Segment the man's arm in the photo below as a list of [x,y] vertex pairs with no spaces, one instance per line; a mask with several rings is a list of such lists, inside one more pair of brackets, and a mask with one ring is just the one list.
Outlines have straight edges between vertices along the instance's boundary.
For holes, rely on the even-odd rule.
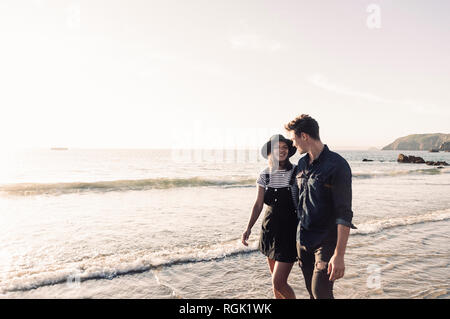
[[331,281],[344,277],[345,269],[344,257],[350,231],[350,228],[355,228],[351,222],[352,221],[353,213],[351,209],[352,199],[352,177],[351,170],[347,162],[343,162],[342,164],[333,176],[331,183],[332,183],[332,194],[334,209],[336,214],[337,234],[337,244],[334,253],[329,262],[328,267],[328,272]]
[[328,270],[327,274],[330,275],[329,280],[333,281],[343,277],[345,273],[345,266],[344,257],[348,239],[350,231],[350,227],[345,226],[341,224],[337,224],[337,244],[334,253],[329,262],[328,266]]
[[331,181],[332,187],[331,191],[334,210],[336,215],[336,224],[340,224],[351,228],[355,228],[352,224],[353,213],[351,208],[352,206],[352,176],[351,169],[347,162],[345,161],[341,163],[332,176]]

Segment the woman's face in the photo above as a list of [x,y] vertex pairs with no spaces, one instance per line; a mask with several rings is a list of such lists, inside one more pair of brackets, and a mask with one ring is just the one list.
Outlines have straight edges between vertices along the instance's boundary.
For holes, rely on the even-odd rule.
[[288,145],[284,142],[278,142],[273,145],[273,153],[274,159],[280,162],[281,162],[287,159],[289,151],[289,149]]

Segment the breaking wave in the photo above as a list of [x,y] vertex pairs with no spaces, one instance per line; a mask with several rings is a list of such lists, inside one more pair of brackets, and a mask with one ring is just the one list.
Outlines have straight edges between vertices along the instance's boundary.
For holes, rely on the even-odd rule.
[[[127,191],[143,191],[153,189],[166,189],[188,187],[214,187],[231,188],[254,187],[256,180],[256,176],[240,176],[242,177],[206,178],[201,177],[181,178],[159,178],[143,179],[121,180],[86,182],[39,183],[23,183],[0,185],[0,193],[17,196],[40,195],[59,195],[73,193],[78,193],[93,192],[100,193],[116,191],[116,192]],[[449,169],[428,168],[423,169],[367,173],[353,173],[353,179],[363,179],[385,177],[393,177],[405,175],[433,175],[450,173]]]
[[31,269],[14,269],[10,267],[9,271],[4,272],[4,277],[0,276],[0,293],[32,290],[40,287],[58,284],[74,285],[87,280],[102,279],[112,279],[119,276],[145,272],[154,269],[182,264],[203,262],[221,259],[235,255],[251,253],[257,251],[257,242],[253,242],[247,247],[243,246],[239,239],[233,239],[228,241],[210,245],[155,251],[141,250],[132,252],[116,254],[103,254],[95,256],[86,256],[75,261],[58,264],[36,266]]
[[[36,265],[28,269],[9,267],[8,271],[3,271],[3,276],[0,276],[0,293],[30,290],[45,286],[60,284],[76,284],[83,281],[99,279],[112,279],[119,276],[145,272],[151,270],[183,264],[204,262],[257,252],[258,248],[257,240],[251,241],[248,247],[243,246],[240,239],[235,238],[227,241],[205,245],[190,246],[180,248],[164,249],[153,251],[145,249],[123,253],[102,254],[81,257],[76,260],[48,265]],[[358,230],[352,230],[352,235],[366,235],[378,233],[386,229],[415,224],[446,220],[450,218],[450,208],[416,215],[370,221],[358,225]]]
[[446,209],[442,210],[434,211],[421,214],[408,216],[398,217],[389,218],[371,221],[357,225],[358,229],[352,230],[352,234],[359,234],[363,235],[377,233],[383,230],[392,228],[402,226],[417,224],[428,222],[440,221],[450,219],[450,209]]
[[403,170],[397,170],[384,172],[366,173],[353,173],[353,178],[361,179],[365,179],[381,177],[392,177],[410,175],[436,175],[441,174],[450,173],[450,170],[445,168],[441,169],[437,168],[425,168],[423,169],[407,170],[401,171]]
[[159,178],[149,179],[127,180],[100,181],[96,182],[79,182],[57,183],[24,183],[4,185],[0,185],[0,192],[12,195],[24,196],[31,195],[56,195],[72,193],[95,192],[101,193],[115,191],[140,191],[154,189],[165,189],[185,187],[200,187],[205,186],[228,187],[236,187],[255,186],[256,178],[226,179],[210,179],[194,177],[192,178]]

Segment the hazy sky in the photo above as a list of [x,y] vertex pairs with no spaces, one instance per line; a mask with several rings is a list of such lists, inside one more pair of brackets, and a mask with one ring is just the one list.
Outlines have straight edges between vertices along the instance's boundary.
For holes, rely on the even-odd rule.
[[[259,145],[271,135],[284,132],[283,124],[305,112],[318,120],[323,141],[334,148],[363,148],[386,145],[398,137],[415,133],[450,133],[450,1],[397,0],[381,1],[266,1],[230,0],[124,1],[0,0],[0,142],[2,146],[31,147],[122,147],[229,147],[244,140]],[[380,11],[370,9],[373,2]]]

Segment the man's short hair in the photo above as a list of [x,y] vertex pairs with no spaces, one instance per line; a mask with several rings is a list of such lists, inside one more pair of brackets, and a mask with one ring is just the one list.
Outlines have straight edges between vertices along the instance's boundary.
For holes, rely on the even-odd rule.
[[319,131],[319,126],[316,120],[309,116],[310,115],[302,114],[284,126],[287,131],[294,131],[297,136],[300,136],[302,132],[307,134],[312,138],[316,140],[320,140]]

